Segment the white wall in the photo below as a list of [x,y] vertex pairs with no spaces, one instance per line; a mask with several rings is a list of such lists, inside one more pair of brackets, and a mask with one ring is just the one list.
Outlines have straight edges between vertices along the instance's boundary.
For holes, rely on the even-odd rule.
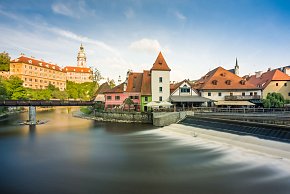
[[[198,96],[197,92],[196,94],[195,92],[188,83],[184,82],[180,85],[180,87],[175,90],[171,95],[174,96]],[[190,92],[188,93],[180,92],[182,87],[184,87],[182,86],[186,85],[186,87],[190,89]]]
[[[164,101],[168,101],[169,100],[170,92],[170,71],[160,71],[152,70],[151,73],[151,83],[152,97],[152,101],[159,101],[159,96],[162,96],[162,100]],[[162,83],[159,83],[159,77],[162,77]],[[159,92],[159,87],[162,87],[162,92]]]
[[[201,91],[201,96],[204,97],[214,100],[218,101],[221,100],[225,100],[225,96],[230,96],[230,93],[233,93],[233,96],[242,96],[242,93],[245,92],[245,96],[250,96],[250,92],[252,92],[254,96],[254,92],[256,92],[258,93],[256,94],[261,96],[261,90],[250,90],[246,91],[244,90],[236,91],[238,90],[228,91],[212,91],[208,90],[206,91]],[[209,91],[211,94],[211,96],[208,96]],[[218,92],[221,92],[221,96],[217,95],[220,93]]]

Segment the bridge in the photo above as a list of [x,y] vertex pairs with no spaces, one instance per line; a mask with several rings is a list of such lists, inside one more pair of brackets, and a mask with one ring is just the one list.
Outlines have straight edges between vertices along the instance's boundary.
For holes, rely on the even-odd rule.
[[92,106],[96,103],[93,101],[80,101],[62,100],[0,100],[0,106],[4,106],[8,107],[15,106],[28,106],[29,108],[29,124],[34,125],[36,124],[36,106],[40,106],[44,107],[51,106]]

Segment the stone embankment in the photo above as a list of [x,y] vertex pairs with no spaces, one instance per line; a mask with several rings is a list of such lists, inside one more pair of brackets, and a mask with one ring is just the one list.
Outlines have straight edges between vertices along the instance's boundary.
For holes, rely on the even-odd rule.
[[179,112],[154,112],[153,115],[153,125],[156,126],[160,127],[167,126],[171,124],[176,123],[190,115],[191,116],[193,116],[195,114],[191,111],[183,111]]

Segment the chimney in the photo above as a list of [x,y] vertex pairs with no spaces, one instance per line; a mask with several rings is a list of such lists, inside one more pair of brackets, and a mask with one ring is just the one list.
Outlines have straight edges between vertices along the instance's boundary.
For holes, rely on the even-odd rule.
[[270,66],[267,71],[270,72],[268,71],[272,71],[271,70]]
[[256,79],[257,78],[261,77],[262,73],[262,71],[259,71],[255,72]]

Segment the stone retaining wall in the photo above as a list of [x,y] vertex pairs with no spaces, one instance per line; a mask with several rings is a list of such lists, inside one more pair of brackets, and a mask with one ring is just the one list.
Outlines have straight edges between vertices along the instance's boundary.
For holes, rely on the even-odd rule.
[[95,112],[95,118],[98,120],[102,121],[121,122],[129,122],[146,123],[152,123],[152,113],[148,113],[132,112]]

